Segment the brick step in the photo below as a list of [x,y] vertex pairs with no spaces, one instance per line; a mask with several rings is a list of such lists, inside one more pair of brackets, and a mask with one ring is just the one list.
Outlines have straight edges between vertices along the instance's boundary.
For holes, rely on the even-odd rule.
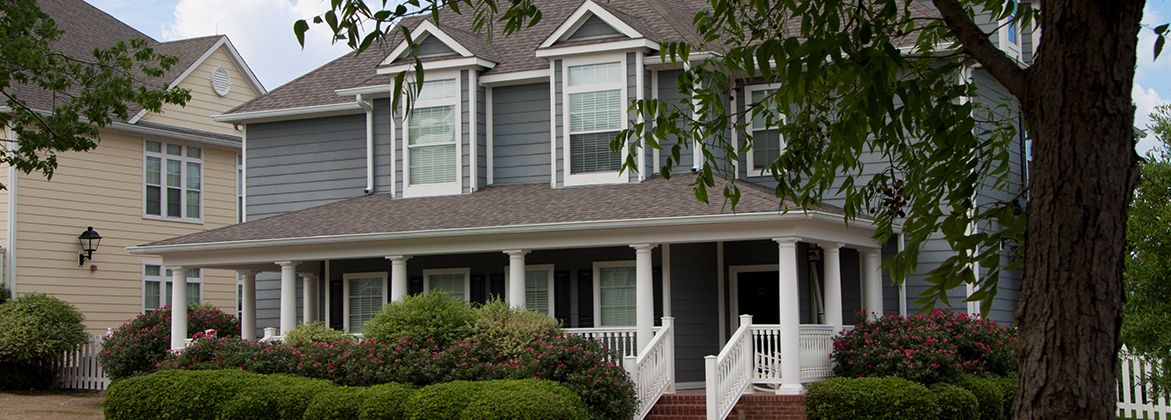
[[[800,420],[805,418],[804,396],[782,396],[757,394],[742,396],[740,400],[727,418],[751,420],[756,419],[787,419]],[[647,416],[645,420],[706,420],[706,404],[704,395],[663,395]]]

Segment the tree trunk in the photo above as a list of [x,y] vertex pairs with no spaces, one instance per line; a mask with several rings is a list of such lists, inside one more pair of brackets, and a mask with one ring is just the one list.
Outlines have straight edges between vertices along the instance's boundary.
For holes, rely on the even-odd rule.
[[1019,318],[1020,381],[1013,412],[1016,419],[1116,419],[1116,364],[1123,297],[1122,279],[1127,211],[1138,176],[1133,127],[1134,107],[1131,100],[1139,25],[1144,1],[1123,0],[1050,0],[1041,3],[1043,33],[1035,64],[1027,71],[1025,94],[1019,100],[1033,140],[1034,159],[1030,179],[1024,278],[1021,287]]

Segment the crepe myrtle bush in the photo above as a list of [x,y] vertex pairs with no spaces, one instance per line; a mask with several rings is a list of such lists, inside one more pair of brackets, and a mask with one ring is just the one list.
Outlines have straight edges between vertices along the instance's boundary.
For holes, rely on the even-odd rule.
[[[164,359],[170,347],[171,306],[167,305],[150,312],[141,314],[121,326],[106,338],[99,356],[99,361],[111,379],[119,379],[155,371],[156,365]],[[220,337],[238,337],[240,333],[240,324],[237,318],[209,304],[199,303],[188,304],[187,317],[187,338],[195,333],[214,329],[214,335]]]
[[833,358],[836,363],[835,376],[850,377],[872,377],[897,376],[925,384],[941,382],[957,383],[963,375],[1006,375],[1016,371],[1016,332],[1014,328],[998,326],[995,322],[945,310],[936,310],[930,313],[905,317],[892,315],[871,321],[865,320],[835,340]]

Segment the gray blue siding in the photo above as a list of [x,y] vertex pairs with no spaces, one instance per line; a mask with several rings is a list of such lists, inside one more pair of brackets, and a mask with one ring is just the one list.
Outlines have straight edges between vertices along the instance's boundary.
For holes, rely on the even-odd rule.
[[550,175],[550,132],[549,83],[518,85],[493,88],[493,163],[494,183],[501,185],[536,183],[548,183]]

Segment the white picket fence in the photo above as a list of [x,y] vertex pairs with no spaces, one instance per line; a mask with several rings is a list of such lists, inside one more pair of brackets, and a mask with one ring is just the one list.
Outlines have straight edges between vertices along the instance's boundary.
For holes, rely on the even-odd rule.
[[1171,419],[1171,402],[1168,395],[1159,395],[1150,393],[1148,388],[1143,385],[1143,378],[1152,373],[1152,367],[1138,357],[1129,354],[1125,346],[1122,348],[1120,360],[1121,370],[1119,385],[1119,395],[1118,410],[1121,417],[1136,419],[1161,420]]
[[110,380],[98,362],[98,355],[101,351],[103,338],[91,335],[88,341],[65,353],[59,365],[59,377],[62,389],[99,390],[104,390],[108,387]]

